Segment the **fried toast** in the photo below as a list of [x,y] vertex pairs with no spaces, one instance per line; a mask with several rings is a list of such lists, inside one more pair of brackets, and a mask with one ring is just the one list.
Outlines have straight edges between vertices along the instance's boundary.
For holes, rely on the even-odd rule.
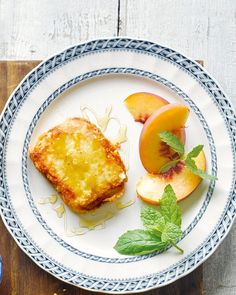
[[124,185],[127,180],[126,170],[117,149],[107,140],[99,129],[92,123],[82,118],[71,118],[51,129],[40,136],[35,145],[30,148],[29,155],[37,169],[51,182],[62,198],[67,205],[77,212],[81,212],[88,211],[100,206],[103,202],[113,201],[122,195],[124,191]]

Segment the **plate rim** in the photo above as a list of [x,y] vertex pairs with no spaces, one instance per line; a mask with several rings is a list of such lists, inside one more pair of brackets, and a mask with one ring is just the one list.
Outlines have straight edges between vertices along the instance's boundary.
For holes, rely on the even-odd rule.
[[[228,97],[224,92],[222,88],[216,80],[216,79],[211,76],[207,71],[193,60],[167,46],[166,47],[159,44],[144,40],[135,38],[135,39],[124,37],[126,38],[120,37],[115,37],[113,38],[106,38],[96,39],[91,41],[78,43],[76,46],[89,44],[87,43],[91,42],[106,41],[108,42],[112,40],[118,41],[124,39],[130,41],[130,42],[137,41],[144,43],[151,43],[153,47],[156,45],[170,50],[176,54],[180,54],[183,57],[190,61],[196,66],[200,68],[204,73],[208,74],[209,78],[214,82],[222,93],[225,98],[230,105],[231,110],[235,113],[234,108],[231,101]],[[204,257],[200,262],[195,264],[194,267],[180,275],[178,275],[178,279],[179,278],[187,274],[193,270],[199,265],[207,259],[213,253],[223,240],[229,231],[232,225],[235,218],[235,213],[231,219],[229,226],[226,229],[224,235],[220,239],[218,243],[213,248],[209,254]],[[15,89],[12,94],[7,101],[1,115],[0,120],[2,120],[7,108],[9,103],[11,99],[14,95],[17,90],[21,89],[22,84],[27,80],[30,75],[34,72],[41,66],[45,64],[50,58],[43,61],[25,76]],[[8,226],[4,217],[3,216],[2,207],[1,210],[1,215],[4,223],[10,233],[22,250],[24,251],[18,242]],[[168,284],[177,279],[175,278],[162,285],[154,286],[151,288],[156,288]],[[146,288],[141,290],[133,290],[129,292],[142,292],[150,289]],[[75,48],[74,46],[68,47],[64,51],[60,51],[60,54],[70,49]],[[102,290],[96,290],[88,288],[84,289],[95,291],[102,292]],[[34,263],[35,262],[42,268],[41,264],[40,266],[33,258]],[[55,54],[51,57],[55,57],[59,54]],[[28,255],[32,260],[32,258],[28,253]],[[105,290],[106,294],[109,292]],[[118,292],[119,294],[123,292]],[[46,270],[45,268],[42,269]]]

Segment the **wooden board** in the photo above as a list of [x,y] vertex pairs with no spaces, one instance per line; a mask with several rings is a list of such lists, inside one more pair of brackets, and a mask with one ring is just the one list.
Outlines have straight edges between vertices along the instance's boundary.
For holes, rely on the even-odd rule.
[[[38,267],[25,253],[18,247],[13,239],[6,229],[1,219],[0,221],[0,254],[3,258],[3,267],[4,269],[3,280],[0,286],[0,294],[3,295],[81,295],[95,294],[93,292],[89,292],[62,282]],[[7,99],[11,93],[23,77],[40,62],[38,61],[0,61],[0,111],[2,110]],[[144,294],[151,295],[203,295],[202,278],[202,265],[193,272],[187,276],[165,287],[147,292]]]

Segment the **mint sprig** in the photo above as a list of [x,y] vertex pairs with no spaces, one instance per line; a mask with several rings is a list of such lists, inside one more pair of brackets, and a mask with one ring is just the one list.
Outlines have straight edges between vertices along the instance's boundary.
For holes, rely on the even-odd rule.
[[176,245],[176,241],[182,236],[181,223],[181,213],[179,205],[178,207],[176,196],[170,184],[165,187],[165,189],[162,198],[160,199],[161,205],[159,210],[155,207],[148,206],[144,206],[141,211],[141,219],[143,223],[147,230],[137,229],[129,231],[120,236],[115,246],[114,245],[115,250],[121,254],[128,255],[140,255],[154,252],[160,250],[165,250],[168,245],[172,245],[182,253],[184,251]]
[[180,157],[183,155],[184,155],[184,146],[178,137],[174,134],[168,131],[163,131],[159,133],[161,140],[171,147],[171,149],[178,153]]
[[188,169],[193,173],[196,175],[197,175],[203,179],[213,180],[217,180],[217,177],[209,174],[200,169],[198,169],[196,165],[194,160],[190,158],[188,158],[185,160],[185,164]]
[[166,224],[166,221],[164,216],[157,210],[150,206],[144,206],[143,208],[142,206],[141,214],[140,216],[144,226],[148,229],[155,230],[159,231],[159,235],[163,230]]
[[174,224],[179,227],[181,227],[182,218],[181,217],[181,210],[179,206],[177,205],[175,192],[174,191],[171,185],[167,185],[165,188],[162,198],[160,200],[160,208],[162,215],[167,223],[168,222],[169,222]]
[[136,255],[134,256],[141,255],[151,253],[155,251],[161,250],[166,247],[166,242],[162,242],[161,237],[157,235],[154,231],[149,230],[135,229],[137,230],[132,230],[128,231],[121,236],[114,247],[115,250],[121,254],[126,255]]
[[204,146],[203,145],[199,145],[195,147],[187,154],[186,159],[188,158],[191,159],[197,157],[203,149]]
[[203,179],[216,180],[217,180],[217,177],[215,176],[210,175],[202,170],[197,168],[196,164],[194,160],[200,153],[203,149],[203,145],[199,145],[195,147],[186,155],[184,155],[184,150],[185,152],[184,146],[176,135],[169,131],[163,131],[159,133],[159,135],[161,140],[170,146],[170,148],[179,154],[179,159],[172,161],[171,160],[169,165],[169,162],[162,167],[160,172],[162,173],[167,171],[168,167],[172,167],[177,164],[180,160],[184,161],[184,162],[186,166],[190,171],[196,175],[197,175]]
[[209,175],[209,174],[205,172],[200,169],[198,169],[193,158],[197,157],[202,150],[203,149],[203,145],[199,145],[195,147],[187,154],[185,161],[185,164],[188,169],[193,173],[204,179],[215,180],[217,180],[217,177],[215,176]]
[[161,235],[161,238],[162,242],[172,243],[175,244],[175,241],[182,236],[182,232],[181,228],[174,224],[168,222],[165,227]]

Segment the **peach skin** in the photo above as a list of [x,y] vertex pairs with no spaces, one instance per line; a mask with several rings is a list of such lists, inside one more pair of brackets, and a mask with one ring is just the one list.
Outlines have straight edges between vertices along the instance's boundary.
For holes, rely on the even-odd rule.
[[162,131],[168,131],[176,133],[176,129],[177,130],[184,128],[189,113],[189,109],[185,106],[180,104],[169,104],[160,108],[153,113],[147,120],[144,125],[140,136],[139,147],[140,158],[143,165],[146,170],[150,173],[159,173],[160,169],[168,162],[173,159],[173,153],[169,153],[169,147],[164,143],[160,140],[159,133]]
[[124,102],[127,108],[132,115],[135,121],[143,123],[148,119],[152,113],[161,107],[165,105],[169,104],[169,102],[163,98],[159,96],[152,93],[144,92],[139,92],[129,95],[124,101]]
[[[169,184],[172,186],[175,193],[178,201],[182,200],[188,196],[194,191],[201,181],[202,179],[198,176],[194,174],[185,166],[184,162],[180,161],[176,166],[172,168],[168,171],[164,173],[155,175],[148,174],[140,178],[138,182],[136,187],[137,195],[145,202],[155,205],[159,205],[159,201],[164,191],[165,186]],[[203,150],[195,159],[196,166],[200,169],[204,171],[206,170],[206,161],[205,156]]]

